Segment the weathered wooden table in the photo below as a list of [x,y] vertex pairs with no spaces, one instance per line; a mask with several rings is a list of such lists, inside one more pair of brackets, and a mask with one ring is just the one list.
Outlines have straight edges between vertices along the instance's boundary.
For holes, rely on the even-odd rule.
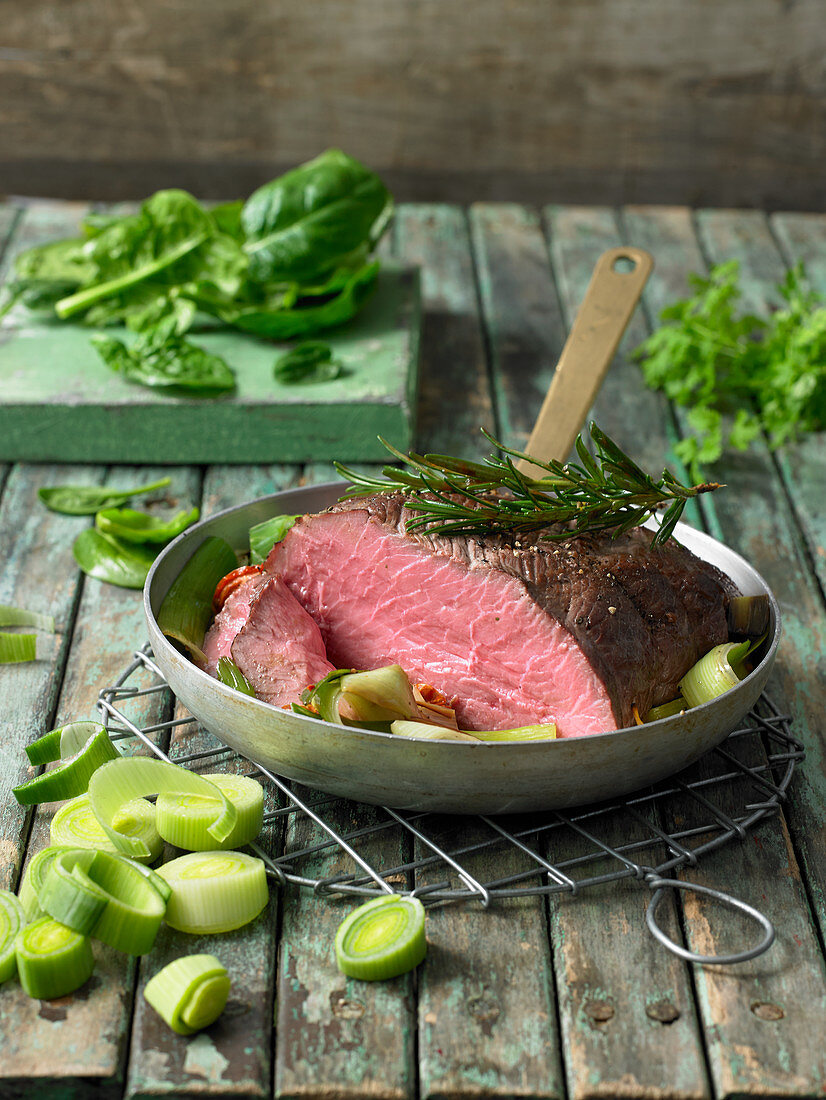
[[[682,962],[655,943],[643,924],[650,891],[635,881],[494,904],[488,911],[474,903],[436,907],[428,914],[429,956],[416,975],[376,985],[347,981],[336,971],[332,951],[333,932],[353,902],[290,886],[273,892],[272,904],[253,926],[207,945],[227,959],[235,977],[231,1004],[219,1024],[188,1041],[169,1033],[142,1001],[142,984],[168,956],[192,947],[186,936],[164,933],[152,954],[137,961],[103,948],[94,977],[77,994],[51,1003],[27,999],[14,980],[0,989],[0,1097],[98,1096],[309,1097],[634,1097],[820,1096],[826,1094],[826,768],[826,611],[826,446],[817,436],[773,455],[761,444],[746,456],[728,453],[715,474],[729,486],[689,517],[750,559],[776,592],[784,615],[784,639],[771,686],[775,701],[789,712],[807,752],[784,808],[749,834],[701,860],[688,877],[752,901],[775,922],[779,938],[766,955],[736,966],[696,966]],[[645,466],[660,470],[682,418],[645,387],[626,352],[642,339],[662,305],[685,292],[685,275],[723,258],[740,258],[749,306],[762,307],[787,266],[802,257],[815,284],[826,291],[826,216],[652,208],[550,208],[540,211],[510,205],[401,207],[389,251],[422,267],[424,310],[417,448],[475,456],[487,452],[480,424],[517,447],[525,441],[597,255],[607,247],[628,241],[651,250],[657,267],[596,405],[597,421]],[[83,579],[71,558],[71,540],[87,521],[49,514],[37,502],[37,488],[58,482],[126,484],[163,475],[164,468],[16,465],[0,469],[0,602],[54,612],[61,640],[52,659],[1,669],[0,886],[16,887],[26,857],[47,838],[49,807],[30,815],[18,807],[9,790],[27,774],[21,747],[54,724],[92,715],[99,689],[115,680],[145,637],[138,594]],[[171,467],[173,499],[201,504],[204,514],[276,489],[330,477],[329,466]],[[694,950],[712,952],[731,941],[728,912],[692,893],[668,898],[663,923]],[[6,265],[18,242],[31,239],[28,216],[11,205],[0,211]],[[335,873],[335,855],[319,854],[319,874]]]

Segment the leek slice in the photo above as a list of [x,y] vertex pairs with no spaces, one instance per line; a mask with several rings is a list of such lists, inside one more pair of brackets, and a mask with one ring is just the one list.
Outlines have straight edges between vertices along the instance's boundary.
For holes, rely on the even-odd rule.
[[5,632],[0,632],[0,663],[22,663],[36,660],[37,654],[37,636],[33,634],[16,634]]
[[483,731],[473,731],[473,736],[479,740],[489,742],[519,742],[552,740],[557,738],[557,727],[555,722],[543,725],[534,725],[503,730]]
[[172,889],[165,918],[168,925],[180,931],[201,934],[221,933],[240,928],[255,919],[265,907],[269,898],[265,867],[261,859],[233,851],[192,852],[160,866],[157,873],[168,882]]
[[176,1034],[189,1035],[215,1022],[225,1008],[230,988],[230,980],[226,969],[214,955],[199,954],[181,957],[169,963],[148,981],[144,991],[145,999]]
[[680,697],[654,707],[645,715],[643,720],[644,724],[674,716],[683,712],[688,709],[688,704],[684,698]]
[[[86,791],[91,777],[99,767],[108,762],[116,762],[121,757],[103,726],[93,722],[80,722],[52,731],[26,749],[30,762],[39,764],[60,758],[63,762],[58,766],[13,789],[17,801],[23,805],[68,799]],[[54,756],[55,745],[59,746]],[[68,752],[64,755],[64,744]]]
[[53,860],[39,895],[40,906],[52,917],[77,933],[90,936],[132,955],[146,954],[153,945],[166,909],[166,901],[153,882],[158,876],[124,857],[103,851],[77,848],[60,854]]
[[30,997],[44,999],[58,998],[75,991],[90,977],[95,966],[89,939],[47,916],[39,919],[21,930],[15,942],[16,961],[21,986]]
[[551,740],[557,738],[557,726],[553,724],[528,726],[504,730],[484,731],[463,731],[419,722],[398,720],[391,722],[390,731],[397,736],[421,738],[431,740],[456,740],[483,742],[519,742]]
[[23,609],[8,605],[0,605],[0,627],[17,626],[30,626],[51,633],[55,633],[55,620],[53,616]]
[[197,795],[218,800],[215,817],[207,828],[208,835],[219,843],[225,841],[235,827],[237,816],[235,808],[219,788],[199,775],[172,763],[149,757],[121,757],[105,764],[96,771],[89,782],[89,792],[92,807],[105,832],[120,852],[132,857],[147,858],[152,854],[140,836],[130,836],[116,830],[114,824],[116,817],[130,800],[152,794]]
[[425,910],[419,898],[391,895],[371,900],[353,911],[341,924],[335,937],[335,951],[339,969],[347,976],[363,980],[383,980],[398,976],[412,969],[423,961],[427,947],[425,932]]
[[713,648],[707,653],[688,671],[679,684],[680,691],[689,707],[694,707],[710,701],[736,686],[745,675],[742,662],[753,645],[749,640],[737,643],[724,643]]
[[29,864],[19,888],[19,897],[28,921],[33,921],[46,914],[39,903],[39,895],[46,877],[53,861],[60,854],[69,850],[67,847],[50,846],[43,849],[34,856]]
[[218,537],[208,537],[195,551],[171,585],[162,603],[157,616],[158,627],[165,636],[181,645],[198,665],[204,667],[206,660],[201,648],[207,628],[213,616],[212,596],[218,583],[226,574],[238,567],[238,557],[228,543]]
[[398,736],[412,738],[419,738],[431,740],[470,741],[479,743],[479,739],[476,735],[453,729],[414,721],[396,720],[389,725],[392,733]]
[[220,849],[234,849],[250,842],[257,836],[263,826],[264,798],[261,784],[246,776],[223,773],[213,773],[202,776],[215,785],[235,807],[238,816],[235,826],[225,840],[218,843],[207,832],[221,807],[215,799],[190,794],[182,795],[160,794],[155,808],[157,829],[163,840],[187,851],[200,851]]
[[[65,803],[57,810],[50,824],[50,845],[89,848],[117,853],[119,849],[109,838],[95,815],[88,791]],[[113,818],[112,826],[115,831],[141,839],[148,849],[149,855],[143,858],[151,863],[160,856],[163,848],[163,840],[156,826],[156,811],[154,806],[143,797],[126,802]]]
[[24,908],[19,898],[8,890],[0,890],[0,983],[4,982],[13,976],[16,971],[15,939],[20,931],[25,925],[27,920]]

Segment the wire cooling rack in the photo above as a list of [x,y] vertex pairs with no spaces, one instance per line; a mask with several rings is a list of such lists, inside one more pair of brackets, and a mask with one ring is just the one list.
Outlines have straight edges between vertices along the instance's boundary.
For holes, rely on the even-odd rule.
[[[238,756],[177,704],[148,646],[138,652],[115,684],[100,691],[98,706],[113,739],[134,739],[134,751],[145,751],[205,773],[230,770],[255,777],[264,784],[267,795],[264,830],[254,848],[265,862],[270,876],[281,885],[290,883],[324,893],[369,897],[387,893],[415,894],[427,904],[475,901],[485,907],[502,899],[567,892],[573,895],[590,886],[628,878],[640,880],[656,891],[646,911],[649,929],[668,949],[695,962],[739,962],[763,952],[775,938],[772,926],[759,911],[723,893],[676,879],[672,876],[733,839],[745,839],[758,823],[779,809],[804,750],[790,730],[790,722],[764,694],[741,727],[689,769],[633,796],[565,812],[466,817],[402,811],[351,802],[299,786]],[[753,948],[729,956],[698,956],[673,943],[657,925],[656,910],[667,886],[709,894],[754,918],[764,929],[764,939]]]

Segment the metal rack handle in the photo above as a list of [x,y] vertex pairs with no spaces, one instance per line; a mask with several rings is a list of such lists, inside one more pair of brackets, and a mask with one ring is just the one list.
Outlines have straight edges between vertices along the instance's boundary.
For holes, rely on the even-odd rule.
[[[744,962],[765,952],[774,941],[776,934],[774,926],[768,918],[757,909],[737,898],[709,887],[681,880],[661,878],[652,874],[645,880],[654,892],[646,912],[646,922],[652,935],[671,952],[692,963],[725,965]],[[727,955],[702,955],[690,951],[673,941],[656,922],[656,912],[665,895],[666,888],[690,891],[712,897],[725,906],[742,911],[757,922],[766,931],[763,939],[754,947]]]

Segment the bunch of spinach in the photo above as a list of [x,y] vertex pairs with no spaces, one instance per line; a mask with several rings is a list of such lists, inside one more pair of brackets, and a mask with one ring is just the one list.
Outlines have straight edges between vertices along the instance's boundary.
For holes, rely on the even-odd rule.
[[703,467],[717,460],[726,446],[744,451],[759,434],[764,433],[772,449],[795,439],[802,433],[826,428],[826,299],[808,286],[802,263],[789,270],[777,288],[780,305],[763,317],[737,311],[740,293],[738,261],[730,261],[714,266],[707,277],[695,274],[688,276],[694,294],[667,307],[660,314],[661,325],[636,350],[648,386],[662,390],[674,403],[688,408],[687,421],[692,433],[674,447],[695,481],[703,480]]
[[107,365],[138,384],[206,396],[234,389],[234,374],[225,362],[185,338],[200,317],[276,341],[311,334],[346,322],[363,306],[375,284],[379,263],[369,258],[392,215],[392,198],[377,175],[339,150],[332,149],[259,188],[248,199],[207,209],[187,192],[175,189],[160,191],[146,200],[135,214],[92,214],[82,223],[83,236],[33,248],[17,257],[14,280],[8,285],[0,316],[17,303],[96,327],[121,324],[139,335],[131,344],[107,335],[96,338],[95,345]]

